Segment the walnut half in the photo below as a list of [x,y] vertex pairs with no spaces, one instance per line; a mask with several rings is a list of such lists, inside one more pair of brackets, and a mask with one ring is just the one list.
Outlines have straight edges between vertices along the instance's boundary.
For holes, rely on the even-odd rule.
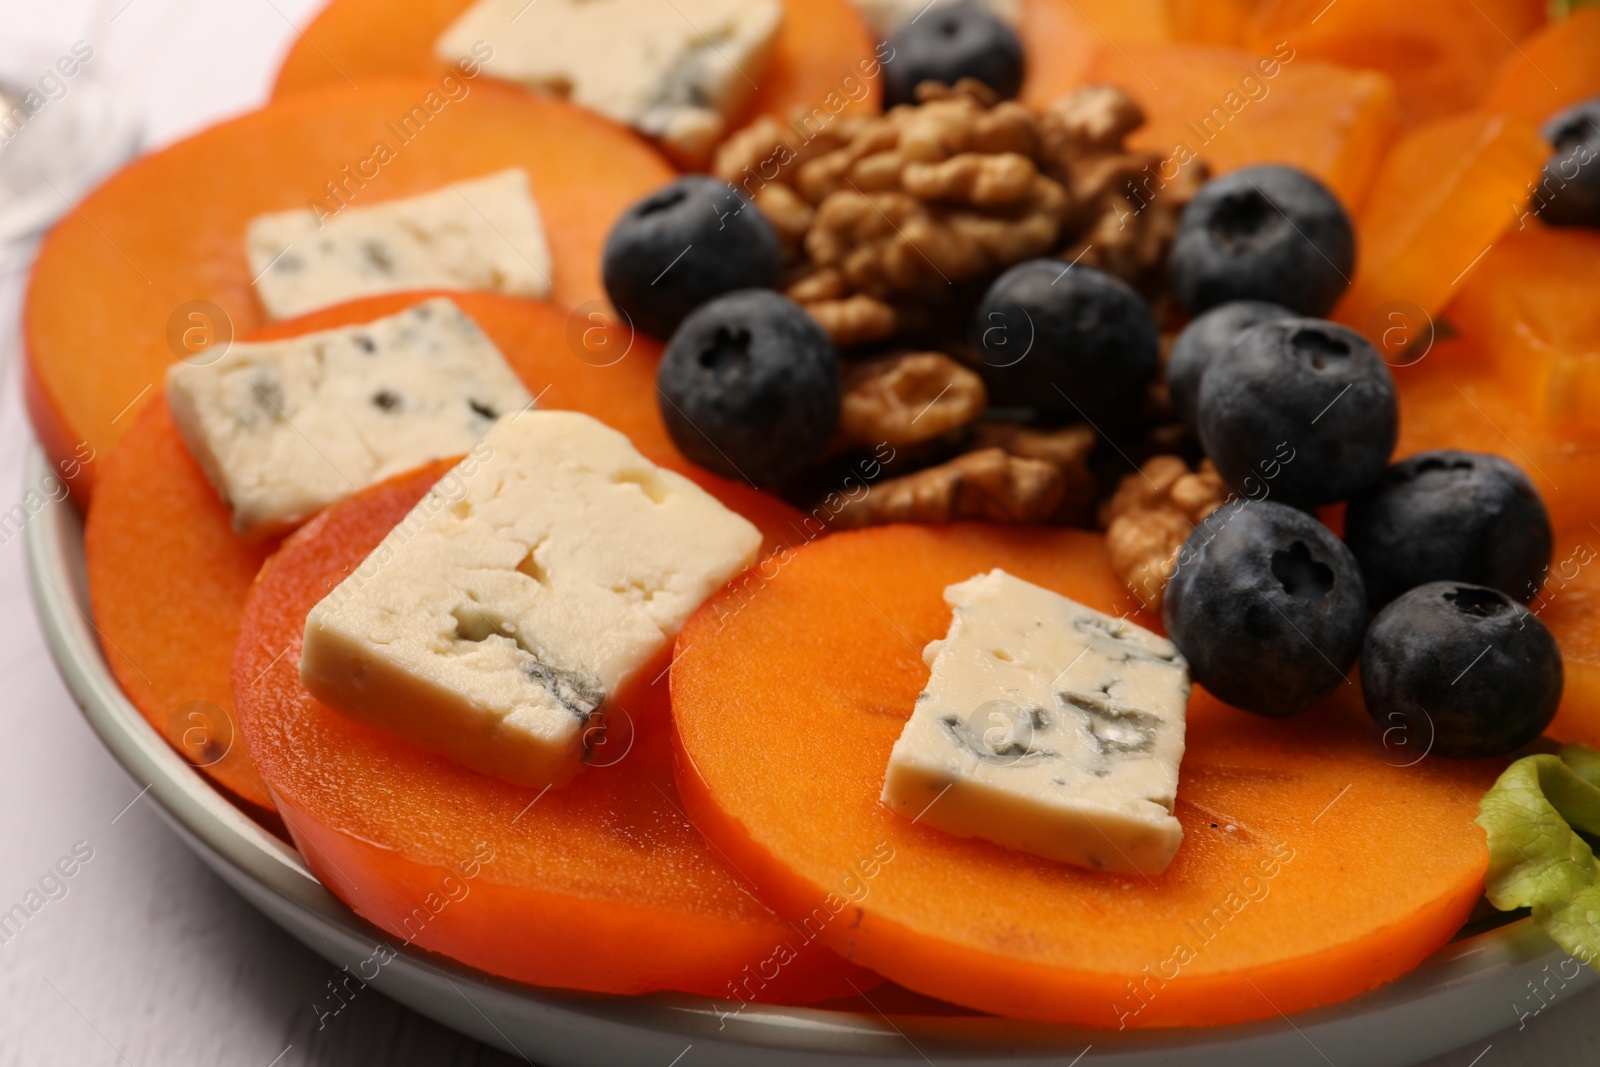
[[1112,569],[1148,610],[1159,613],[1163,607],[1165,588],[1172,575],[1178,551],[1197,524],[1223,503],[1228,491],[1210,460],[1203,460],[1194,473],[1180,457],[1164,454],[1149,459],[1137,473],[1125,476],[1114,495],[1102,506],[1101,519],[1106,528],[1106,541]]
[[998,447],[1017,457],[1050,462],[1061,471],[1063,478],[1063,495],[1057,509],[1049,518],[1053,524],[1088,526],[1094,517],[1094,502],[1098,495],[1098,482],[1089,464],[1098,436],[1093,428],[1081,424],[1058,428],[1036,429],[1013,423],[989,422],[975,426],[972,436],[972,448]]
[[1001,448],[990,448],[964,454],[948,462],[878,484],[865,495],[846,504],[831,520],[836,528],[846,529],[892,523],[941,523],[966,519],[1014,523],[1039,522],[1052,515],[1060,503],[1063,490],[1062,472],[1052,463],[1009,455]]
[[801,301],[804,307],[839,347],[844,348],[887,339],[895,333],[897,326],[896,311],[885,302],[864,294],[856,294],[844,298]]
[[988,405],[983,379],[942,352],[907,352],[851,367],[846,373],[839,426],[842,433],[854,443],[868,445],[884,443],[894,446],[911,445],[929,441],[974,422]]
[[840,347],[848,349],[914,333],[919,305],[948,299],[953,284],[982,278],[1021,261],[1058,250],[1074,202],[1042,143],[1039,115],[1018,101],[1000,101],[982,84],[965,79],[952,87],[927,82],[918,89],[919,104],[898,106],[885,115],[845,115],[808,137],[800,133],[804,124],[783,126],[765,117],[726,140],[713,171],[749,196],[778,232],[787,255],[786,292],[814,316]]

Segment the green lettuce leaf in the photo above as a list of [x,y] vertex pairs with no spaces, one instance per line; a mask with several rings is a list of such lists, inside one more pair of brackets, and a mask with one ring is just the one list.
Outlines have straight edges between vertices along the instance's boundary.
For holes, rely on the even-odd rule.
[[1574,957],[1600,971],[1600,861],[1583,835],[1600,835],[1600,753],[1577,746],[1568,746],[1558,755],[1532,755],[1514,762],[1483,797],[1477,822],[1487,833],[1490,855],[1485,894],[1497,909],[1531,908],[1535,920],[1558,945]]
[[1600,0],[1549,0],[1548,9],[1549,17],[1553,20],[1566,17],[1579,8],[1596,5]]

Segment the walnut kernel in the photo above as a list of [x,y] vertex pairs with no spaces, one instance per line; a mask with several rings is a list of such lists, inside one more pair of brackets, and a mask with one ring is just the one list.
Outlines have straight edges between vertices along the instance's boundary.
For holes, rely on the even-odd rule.
[[854,443],[902,446],[927,442],[974,422],[987,406],[987,394],[981,377],[942,353],[911,351],[852,367],[845,376],[839,428]]
[[898,522],[939,523],[968,519],[1012,523],[1039,522],[1051,515],[1060,503],[1063,485],[1060,470],[1051,463],[1012,456],[997,447],[964,454],[943,464],[879,483],[863,496],[849,502],[833,517],[832,524],[845,529]]
[[1150,458],[1137,473],[1125,476],[1113,496],[1102,506],[1101,519],[1106,528],[1106,541],[1112,569],[1149,611],[1160,612],[1166,587],[1173,572],[1179,550],[1196,525],[1223,503],[1228,491],[1210,460],[1203,460],[1194,473],[1178,456],[1162,455]]
[[1090,458],[1099,437],[1093,428],[1082,424],[1052,429],[1035,429],[1012,423],[981,423],[973,429],[971,444],[972,448],[1000,447],[1013,456],[1050,462],[1061,471],[1063,478],[1063,496],[1058,508],[1050,517],[1050,522],[1068,525],[1088,525],[1094,517],[1093,506],[1099,492],[1098,482],[1090,466]]

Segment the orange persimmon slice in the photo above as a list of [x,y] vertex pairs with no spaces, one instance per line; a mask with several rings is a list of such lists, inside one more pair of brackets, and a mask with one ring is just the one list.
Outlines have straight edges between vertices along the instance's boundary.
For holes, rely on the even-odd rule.
[[1564,688],[1558,715],[1546,732],[1561,741],[1600,747],[1600,530],[1587,523],[1559,531],[1544,585],[1529,607],[1547,626],[1560,644],[1564,663]]
[[1529,190],[1538,178],[1551,149],[1530,125],[1516,117],[1471,112],[1415,129],[1402,138],[1385,158],[1356,220],[1358,245],[1357,272],[1332,317],[1374,335],[1384,329],[1386,309],[1402,307],[1436,316],[1500,235],[1518,223]]
[[1587,522],[1555,533],[1555,547],[1542,588],[1527,607],[1547,625],[1562,648],[1562,666],[1567,676],[1562,691],[1562,704],[1546,733],[1558,740],[1600,748],[1600,532]]
[[[108,457],[88,513],[85,543],[91,603],[107,659],[122,689],[150,723],[224,789],[268,812],[272,802],[234,730],[229,674],[247,589],[276,542],[249,544],[235,536],[226,510],[176,433],[165,403],[159,397],[132,420],[128,433]],[[657,409],[653,384],[658,345],[613,329],[580,320],[576,339],[570,317],[548,306],[489,294],[446,293],[491,337],[528,388],[546,408],[585,411],[629,436],[645,455],[690,477],[762,528],[770,543],[805,537],[800,515],[771,497],[693,466],[672,445]],[[274,339],[371,321],[427,298],[413,293],[367,299],[265,327],[248,339]]]
[[[462,100],[445,101],[418,134],[403,143],[391,126],[426,100],[442,101],[433,82],[371,80],[358,92],[343,86],[301,95],[212,128],[132,164],[96,190],[47,237],[38,255],[24,309],[25,381],[34,428],[52,461],[71,456],[84,441],[103,456],[129,425],[131,409],[159,392],[166,365],[186,352],[184,332],[196,324],[241,336],[263,321],[243,248],[247,222],[265,212],[306,207],[315,197],[332,206],[327,184],[337,184],[355,204],[413,195],[512,166],[527,170],[547,225],[554,266],[552,302],[572,308],[605,297],[599,276],[601,246],[617,215],[632,201],[670,178],[672,170],[658,154],[633,135],[578,108],[485,84],[480,78]],[[380,142],[391,146],[392,158],[379,166],[373,149]],[[73,490],[91,493],[92,466]]]
[[1522,468],[1538,489],[1557,529],[1600,522],[1600,444],[1568,436],[1526,404],[1519,390],[1508,387],[1503,376],[1486,364],[1486,357],[1466,338],[1441,339],[1418,364],[1393,368],[1400,397],[1400,432],[1395,454],[1399,458],[1434,449],[1457,449],[1495,453]]
[[1402,123],[1414,127],[1477,106],[1502,58],[1515,53],[1515,42],[1533,31],[1544,21],[1544,0],[1415,0],[1401,5],[1385,0],[1272,0],[1257,10],[1245,37],[1253,49],[1268,51],[1285,41],[1303,58],[1380,71],[1393,78],[1398,90]]
[[1164,43],[1171,38],[1166,0],[1022,0],[1019,33],[1024,49],[1025,77],[1020,99],[1035,107],[1045,107],[1061,96],[1083,85],[1094,58],[1103,46]]
[[1550,228],[1535,220],[1538,204],[1533,201],[1519,227],[1505,234],[1467,277],[1446,312],[1447,319],[1489,357],[1505,384],[1533,413],[1558,430],[1587,440],[1600,436],[1600,305],[1594,297],[1600,290],[1600,234],[1582,227]]
[[1169,0],[1173,36],[1180,40],[1217,45],[1236,46],[1243,43],[1247,31],[1258,10],[1269,0]]
[[1288,49],[1258,53],[1193,44],[1131,45],[1101,48],[1086,74],[1089,81],[1120,85],[1139,99],[1148,120],[1130,139],[1133,146],[1166,153],[1172,166],[1199,156],[1218,174],[1255,163],[1283,163],[1302,168],[1325,182],[1352,212],[1359,206],[1399,126],[1394,86],[1382,73],[1346,69],[1297,55]]
[[87,573],[95,623],[109,665],[123,692],[157,731],[223,789],[265,813],[273,810],[271,799],[234,727],[229,677],[246,592],[264,561],[277,546],[277,538],[253,544],[242,542],[233,532],[228,511],[186,449],[173,424],[166,404],[158,398],[134,418],[127,434],[106,459],[84,532]]
[[1564,107],[1600,94],[1600,9],[1586,6],[1573,11],[1568,17],[1554,21],[1521,43],[1517,51],[1505,57],[1495,74],[1481,105],[1484,110],[1501,111],[1519,116],[1537,126]]
[[332,711],[314,700],[298,681],[299,651],[306,614],[400,521],[446,468],[437,465],[374,487],[329,508],[286,540],[255,582],[244,610],[232,679],[240,731],[298,848],[317,877],[352,908],[385,932],[495,975],[540,985],[622,994],[668,989],[766,1001],[816,1000],[848,994],[874,980],[820,946],[808,945],[753,897],[684,816],[673,783],[665,656],[611,703],[598,756],[567,786],[540,792],[481,775]]
[[1186,837],[1171,867],[1157,879],[1096,873],[948,834],[892,813],[879,800],[889,754],[929,674],[921,650],[950,626],[943,588],[996,566],[1112,613],[1129,599],[1111,572],[1101,537],[1086,532],[959,525],[947,527],[891,527],[834,535],[801,549],[735,612],[708,604],[681,634],[671,677],[680,789],[691,817],[783,916],[824,944],[918,992],[1003,1015],[1099,1027],[1216,1025],[1266,1018],[1348,998],[1409,970],[1454,935],[1480,896],[1488,851],[1474,820],[1478,799],[1503,765],[1416,758],[1423,741],[1373,738],[1353,685],[1338,700],[1291,720],[1267,720],[1227,708],[1200,692],[1192,701],[1176,808]]
[[[366,85],[369,79],[389,75],[443,76],[447,68],[434,57],[434,44],[442,33],[472,4],[473,0],[333,0],[300,35],[280,70],[274,91],[276,97],[331,83]],[[757,88],[745,111],[748,118],[766,114],[785,122],[795,110],[830,109],[835,112],[876,109],[880,91],[873,41],[849,0],[785,0],[784,23],[768,67],[754,78]]]

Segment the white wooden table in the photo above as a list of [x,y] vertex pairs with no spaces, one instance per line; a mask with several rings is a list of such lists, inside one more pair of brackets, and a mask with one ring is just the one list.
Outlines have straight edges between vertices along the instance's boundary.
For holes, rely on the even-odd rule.
[[[0,544],[0,912],[21,901],[74,848],[93,857],[63,883],[46,885],[54,895],[0,950],[0,1066],[123,1067],[506,1064],[521,1062],[436,1025],[368,989],[320,1030],[313,1005],[325,996],[335,969],[281,933],[195,860],[92,735],[59,681],[35,624],[24,578],[22,540]],[[263,100],[280,57],[318,0],[0,0],[0,32],[94,45],[97,63],[115,67],[143,106],[152,143],[161,144]],[[1507,1031],[1434,1062],[1429,1067],[1506,1067],[1600,1063],[1599,987],[1577,1001],[1551,1008],[1516,1029],[1517,1006],[1506,1004]],[[15,377],[15,310],[22,272],[14,265],[0,277],[0,329],[7,363],[0,379],[0,512],[23,498],[22,461],[29,438]]]

